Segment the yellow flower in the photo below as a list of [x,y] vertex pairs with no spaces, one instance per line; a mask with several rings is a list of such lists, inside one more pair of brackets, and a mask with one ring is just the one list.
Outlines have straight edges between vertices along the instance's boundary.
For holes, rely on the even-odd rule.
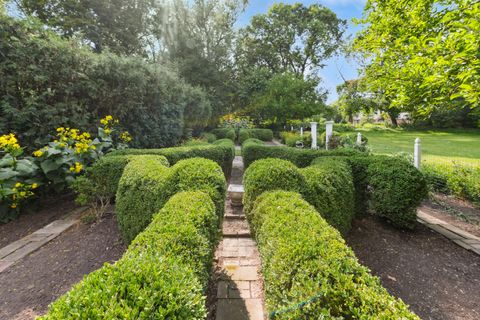
[[33,183],[31,186],[32,189],[36,189],[38,186],[38,184],[37,183]]
[[26,196],[26,192],[23,191],[19,193],[20,198],[21,197],[25,197]]
[[122,141],[127,143],[131,141],[132,139],[132,138],[128,131],[126,131],[120,134],[120,138]]
[[19,182],[18,181],[15,185],[16,188],[18,188],[22,186],[23,185]]
[[17,204],[13,203],[13,205],[12,203],[10,207],[14,209],[17,207]]
[[60,133],[65,131],[65,128],[64,127],[60,127],[55,130]]
[[80,173],[82,171],[83,167],[83,165],[78,162],[76,162],[75,165],[75,171],[76,173]]
[[107,135],[111,134],[111,130],[109,129],[105,129],[104,131],[106,135]]
[[38,150],[36,151],[32,154],[36,157],[41,157],[44,153],[42,150]]
[[59,144],[59,146],[63,148],[64,146],[65,148],[66,144],[62,142],[62,143]]

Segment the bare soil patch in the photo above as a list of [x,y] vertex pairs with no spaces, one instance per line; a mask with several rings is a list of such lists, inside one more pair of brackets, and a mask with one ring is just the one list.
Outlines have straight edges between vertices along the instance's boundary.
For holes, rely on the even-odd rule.
[[438,219],[445,221],[478,237],[480,237],[480,208],[467,201],[455,198],[455,197],[440,194],[436,194],[430,199],[425,201],[420,209],[424,211]]
[[4,224],[0,224],[0,248],[1,248],[32,233],[68,213],[76,208],[73,195],[69,195],[57,196],[59,195],[40,200],[35,202],[35,204],[29,207],[27,212],[21,215],[16,219]]
[[369,267],[375,275],[379,276],[383,285],[390,293],[406,302],[414,312],[418,314],[422,319],[441,320],[480,320],[480,297],[478,293],[480,286],[480,256],[463,249],[439,234],[418,223],[414,231],[401,231],[374,217],[368,217],[363,219],[355,221],[351,230],[346,239],[347,243],[351,246],[361,263]]
[[32,319],[46,312],[50,303],[66,292],[85,275],[99,268],[106,262],[113,262],[119,259],[127,248],[120,239],[115,215],[109,214],[100,221],[92,225],[80,224],[67,231],[38,250],[15,264],[0,274],[0,319]]

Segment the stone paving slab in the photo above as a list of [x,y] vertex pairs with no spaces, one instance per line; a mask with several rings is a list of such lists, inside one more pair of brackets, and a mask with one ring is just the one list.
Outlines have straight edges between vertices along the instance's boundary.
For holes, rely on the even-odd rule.
[[437,218],[430,215],[422,210],[417,210],[417,220],[421,223],[433,230],[441,234],[458,245],[465,249],[473,252],[480,255],[480,238],[461,229]]
[[69,212],[60,219],[56,220],[31,234],[8,245],[0,249],[0,272],[2,272],[19,260],[43,246],[77,223],[82,214],[89,208],[86,207],[82,207]]
[[261,299],[219,299],[218,302],[216,319],[219,320],[227,319],[230,320],[263,320],[263,307]]

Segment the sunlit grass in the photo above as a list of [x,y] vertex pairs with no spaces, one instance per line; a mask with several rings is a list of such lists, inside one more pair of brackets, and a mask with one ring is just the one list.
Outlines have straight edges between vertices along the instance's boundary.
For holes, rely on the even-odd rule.
[[401,152],[413,154],[414,146],[414,142],[417,137],[421,139],[422,151],[422,159],[427,162],[445,162],[449,163],[453,162],[475,165],[480,165],[480,130],[461,130],[457,129],[453,130],[435,131],[432,130],[424,131],[398,130],[390,129],[388,130],[360,130],[368,139],[368,143],[373,152],[379,154],[391,154]]

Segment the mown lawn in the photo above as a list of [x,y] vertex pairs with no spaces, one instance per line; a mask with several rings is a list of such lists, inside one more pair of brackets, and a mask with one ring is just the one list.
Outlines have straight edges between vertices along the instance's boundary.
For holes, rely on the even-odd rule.
[[418,131],[389,129],[374,131],[376,130],[358,130],[368,138],[368,144],[374,153],[383,154],[389,154],[401,152],[405,152],[413,154],[414,142],[417,137],[421,139],[423,160],[430,162],[450,162],[452,161],[480,165],[480,130],[438,130]]

